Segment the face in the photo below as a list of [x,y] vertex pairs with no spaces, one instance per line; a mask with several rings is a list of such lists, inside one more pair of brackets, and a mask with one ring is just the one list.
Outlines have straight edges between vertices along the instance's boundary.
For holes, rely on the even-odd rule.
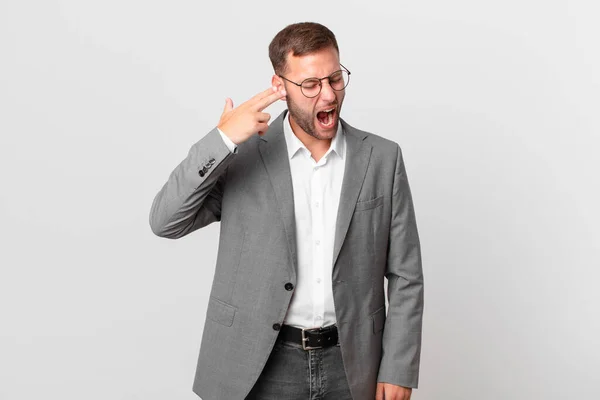
[[[302,92],[300,87],[286,81],[275,75],[272,79],[286,88],[286,100],[290,116],[290,121],[293,127],[294,123],[307,134],[317,139],[324,140],[332,139],[337,131],[342,104],[345,96],[345,89],[338,91],[332,89],[327,78],[321,81],[322,85],[321,91],[316,97],[308,98]],[[283,76],[292,81],[299,83],[308,78],[321,78],[330,75],[334,72],[340,70],[339,56],[335,48],[328,48],[312,54],[296,57],[288,53],[287,62],[287,70]],[[329,121],[326,116],[324,124],[318,117],[320,111],[333,109]]]

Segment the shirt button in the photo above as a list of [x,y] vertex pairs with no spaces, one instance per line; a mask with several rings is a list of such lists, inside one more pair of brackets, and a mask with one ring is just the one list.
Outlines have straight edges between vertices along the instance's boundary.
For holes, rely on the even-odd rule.
[[320,283],[321,281],[320,277],[319,279],[318,277],[316,280],[317,283]]
[[316,245],[320,245],[320,240],[317,240],[315,241]]
[[319,208],[317,207],[319,207],[319,202],[315,202],[315,207]]
[[294,287],[295,286],[291,283],[289,282],[284,285],[286,286],[284,286],[287,291],[291,291]]
[[205,172],[204,170],[200,170],[199,173],[199,174],[202,178],[203,176],[204,178]]
[[282,326],[278,323],[274,323],[276,324],[273,324],[272,328],[276,331],[279,331],[281,327]]
[[316,317],[317,320],[321,320],[322,318],[322,316],[318,315]]

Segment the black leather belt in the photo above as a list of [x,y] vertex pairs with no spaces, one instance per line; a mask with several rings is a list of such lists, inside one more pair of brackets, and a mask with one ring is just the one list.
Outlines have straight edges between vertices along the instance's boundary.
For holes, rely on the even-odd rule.
[[282,325],[278,338],[285,341],[296,343],[302,346],[304,350],[316,349],[336,345],[338,342],[338,331],[336,326],[334,325],[319,328],[303,329],[287,325]]

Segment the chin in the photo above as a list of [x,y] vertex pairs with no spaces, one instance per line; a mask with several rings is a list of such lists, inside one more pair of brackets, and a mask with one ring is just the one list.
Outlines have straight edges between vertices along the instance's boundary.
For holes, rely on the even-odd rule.
[[326,140],[333,139],[335,136],[337,132],[337,125],[332,128],[333,129],[325,130],[320,130],[322,129],[317,130],[317,138],[322,140]]

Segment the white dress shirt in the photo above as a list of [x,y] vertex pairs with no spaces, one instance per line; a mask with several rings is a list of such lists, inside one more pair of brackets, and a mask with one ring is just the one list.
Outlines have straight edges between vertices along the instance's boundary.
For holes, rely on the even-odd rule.
[[[340,121],[337,131],[326,154],[317,163],[312,157],[309,151],[295,135],[290,125],[288,112],[284,118],[283,125],[290,166],[293,190],[298,261],[297,280],[294,293],[287,313],[284,319],[285,324],[301,328],[310,328],[328,326],[336,323],[332,285],[333,250],[338,208],[345,165],[346,142]],[[222,132],[218,130],[230,151],[237,152],[237,146]]]

